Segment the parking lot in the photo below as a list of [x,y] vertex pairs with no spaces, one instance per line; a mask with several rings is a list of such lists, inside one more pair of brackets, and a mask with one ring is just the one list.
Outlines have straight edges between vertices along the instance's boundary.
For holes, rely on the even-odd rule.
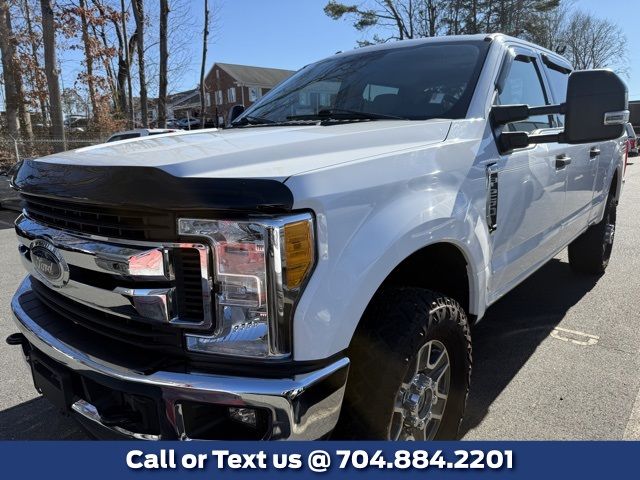
[[[614,252],[607,274],[601,278],[580,277],[570,272],[565,251],[490,309],[485,319],[473,330],[474,366],[471,394],[461,435],[467,439],[640,439],[640,281],[640,214],[640,163],[628,167],[625,189],[619,210]],[[73,422],[59,414],[43,399],[36,394],[18,348],[7,346],[2,340],[0,353],[0,439],[68,439],[87,438]],[[16,214],[0,210],[0,337],[4,338],[15,331],[9,305],[11,296],[23,275],[17,256],[11,222]]]

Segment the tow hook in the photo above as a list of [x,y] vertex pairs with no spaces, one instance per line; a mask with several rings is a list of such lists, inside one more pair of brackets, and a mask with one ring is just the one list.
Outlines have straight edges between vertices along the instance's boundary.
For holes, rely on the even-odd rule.
[[21,333],[16,333],[9,335],[6,339],[6,343],[9,345],[22,345],[26,343],[26,337]]

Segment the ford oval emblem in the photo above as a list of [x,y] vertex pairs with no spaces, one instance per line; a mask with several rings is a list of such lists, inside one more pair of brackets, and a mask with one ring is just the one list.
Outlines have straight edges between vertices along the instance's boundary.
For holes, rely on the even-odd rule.
[[36,239],[30,243],[30,254],[35,276],[39,279],[50,285],[58,288],[66,285],[69,280],[69,269],[67,263],[54,245],[46,240]]

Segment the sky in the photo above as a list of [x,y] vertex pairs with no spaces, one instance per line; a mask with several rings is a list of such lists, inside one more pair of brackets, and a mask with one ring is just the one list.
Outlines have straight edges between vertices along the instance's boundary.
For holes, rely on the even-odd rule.
[[[219,20],[215,39],[209,48],[208,67],[216,61],[296,70],[309,63],[337,52],[355,48],[357,40],[366,39],[368,34],[356,31],[348,20],[332,20],[324,14],[323,9],[328,0],[212,0],[219,9],[216,15]],[[640,99],[640,18],[638,14],[639,0],[575,0],[575,7],[608,19],[619,25],[627,36],[630,67],[627,81],[630,99]],[[198,83],[198,58],[194,58],[190,72],[184,75],[182,81],[184,89],[191,88]],[[193,0],[194,20],[200,24],[202,19],[202,0]],[[358,0],[350,0],[345,3],[358,3]]]
[[[207,69],[215,62],[231,63],[297,70],[307,64],[331,55],[338,51],[349,50],[356,46],[357,40],[363,39],[367,36],[356,31],[348,21],[334,21],[324,14],[323,9],[328,0],[209,0],[217,10],[214,14],[214,38],[209,47]],[[187,89],[198,84],[199,70],[201,58],[196,56],[190,82],[186,75],[183,80]],[[201,26],[203,18],[203,0],[191,0],[193,4],[195,23]],[[200,55],[201,49],[199,44],[197,50]]]
[[628,78],[624,78],[629,88],[629,100],[640,100],[640,17],[637,15],[640,4],[639,0],[578,0],[574,3],[576,8],[592,13],[601,18],[605,18],[615,23],[621,27],[627,38],[627,56],[629,63],[629,74]]

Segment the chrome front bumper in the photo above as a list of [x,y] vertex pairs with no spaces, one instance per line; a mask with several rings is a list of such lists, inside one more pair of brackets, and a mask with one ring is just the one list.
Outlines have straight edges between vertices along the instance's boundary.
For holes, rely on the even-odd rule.
[[[12,300],[12,308],[18,328],[30,345],[46,356],[79,375],[100,376],[132,384],[141,388],[147,387],[160,390],[166,419],[175,431],[175,438],[189,440],[181,414],[180,401],[189,401],[265,409],[271,414],[268,439],[312,440],[320,438],[331,432],[337,423],[344,394],[349,364],[348,358],[343,358],[319,370],[286,378],[250,378],[219,375],[197,372],[183,373],[160,371],[147,375],[83,352],[61,341],[27,314],[20,301],[21,296],[31,293],[30,278],[25,278]],[[71,405],[72,412],[115,433],[134,438],[161,439],[161,436],[143,435],[102,424],[95,407],[82,400]]]

